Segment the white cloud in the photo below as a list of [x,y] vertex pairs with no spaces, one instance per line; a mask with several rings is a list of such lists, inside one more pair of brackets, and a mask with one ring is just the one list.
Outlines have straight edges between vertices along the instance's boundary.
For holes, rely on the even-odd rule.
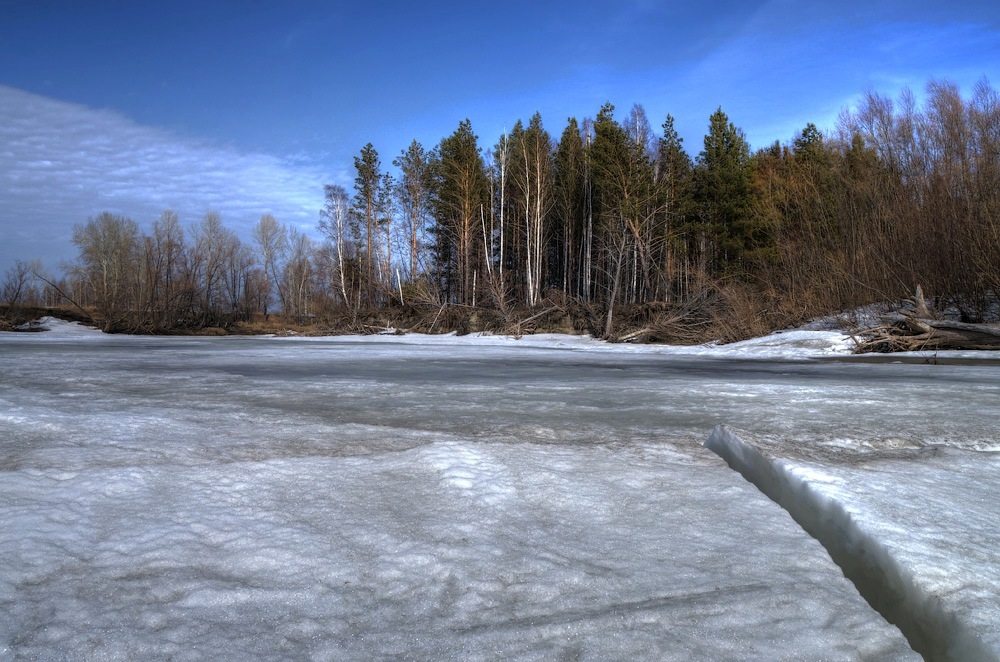
[[166,209],[175,210],[186,225],[198,222],[208,210],[219,212],[225,224],[242,234],[266,212],[283,222],[308,230],[315,227],[323,200],[323,185],[330,177],[317,167],[291,163],[276,157],[190,139],[163,130],[140,125],[113,111],[92,109],[0,85],[0,276],[15,259],[41,258],[50,268],[76,255],[70,239],[73,226],[103,211],[127,215],[145,228]]

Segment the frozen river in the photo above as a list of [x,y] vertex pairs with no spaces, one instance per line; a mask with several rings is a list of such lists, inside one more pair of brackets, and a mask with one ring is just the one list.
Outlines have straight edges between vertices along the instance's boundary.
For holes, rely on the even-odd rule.
[[845,447],[888,456],[934,443],[982,453],[996,448],[1000,393],[1000,367],[988,365],[866,364],[825,360],[824,340],[804,341],[784,353],[621,348],[570,339],[352,339],[148,338],[53,332],[0,335],[0,659],[383,659],[911,659],[914,655],[898,631],[868,606],[817,541],[702,444],[715,424],[726,423],[835,457]]

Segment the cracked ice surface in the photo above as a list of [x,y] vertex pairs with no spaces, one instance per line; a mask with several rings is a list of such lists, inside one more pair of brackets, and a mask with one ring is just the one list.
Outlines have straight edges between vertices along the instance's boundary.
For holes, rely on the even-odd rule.
[[[204,659],[363,659],[401,657],[424,659],[913,659],[904,639],[863,601],[822,549],[782,511],[700,445],[706,433],[719,420],[765,425],[777,436],[802,426],[838,426],[823,442],[832,449],[860,438],[908,445],[923,429],[915,413],[929,410],[953,413],[938,434],[977,446],[990,443],[983,420],[959,415],[990,401],[989,384],[926,366],[864,366],[740,360],[615,349],[565,339],[521,345],[514,341],[281,340],[234,338],[139,338],[0,333],[0,659]],[[928,383],[919,398],[898,388],[915,377]]]

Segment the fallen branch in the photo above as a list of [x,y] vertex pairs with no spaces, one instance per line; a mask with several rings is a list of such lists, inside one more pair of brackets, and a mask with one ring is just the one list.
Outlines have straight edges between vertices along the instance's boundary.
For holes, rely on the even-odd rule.
[[517,321],[514,325],[514,336],[519,338],[522,334],[522,327],[527,324],[541,317],[558,310],[561,311],[561,307],[553,304],[552,306],[541,311],[522,320]]

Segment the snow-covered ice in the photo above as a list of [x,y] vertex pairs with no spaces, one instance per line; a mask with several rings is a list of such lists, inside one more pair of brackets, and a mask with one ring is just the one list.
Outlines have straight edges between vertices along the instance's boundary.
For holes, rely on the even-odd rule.
[[53,658],[69,651],[83,657],[119,658],[454,659],[534,658],[647,659],[907,659],[905,643],[854,592],[818,546],[750,487],[726,481],[718,467],[675,464],[651,448],[547,447],[441,441],[400,452],[358,457],[314,457],[183,467],[117,467],[68,472],[55,469],[16,472],[2,487],[2,641],[19,656]]
[[0,658],[55,659],[381,659],[916,659],[900,634],[868,606],[823,549],[783,511],[701,445],[714,424],[728,423],[829,452],[852,447],[919,447],[930,442],[968,449],[995,448],[1000,369],[994,366],[896,365],[810,360],[842,355],[843,338],[832,332],[795,332],[784,347],[773,338],[738,347],[656,348],[609,346],[586,338],[396,337],[302,339],[125,337],[83,332],[0,335]]

